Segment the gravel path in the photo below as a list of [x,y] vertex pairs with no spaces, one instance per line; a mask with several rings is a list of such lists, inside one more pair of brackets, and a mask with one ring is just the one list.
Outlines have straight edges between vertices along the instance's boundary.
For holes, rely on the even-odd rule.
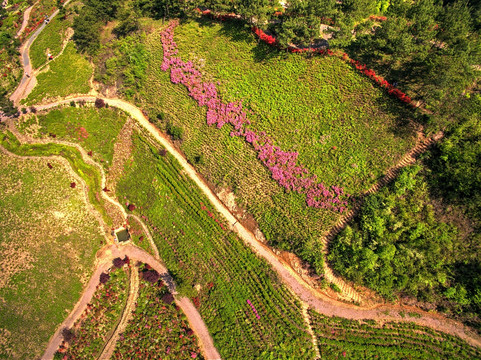
[[[333,300],[313,288],[307,283],[284,261],[275,255],[270,248],[259,242],[252,233],[240,224],[237,220],[212,191],[186,159],[173,145],[168,138],[150,123],[139,108],[129,103],[119,99],[103,99],[110,105],[126,111],[175,157],[188,175],[200,188],[219,213],[221,213],[229,223],[232,230],[236,232],[251,249],[269,262],[282,280],[303,302],[320,313],[331,316],[338,316],[351,319],[372,319],[386,321],[392,320],[406,321],[399,312],[415,312],[423,316],[419,318],[411,318],[407,320],[460,337],[472,345],[481,347],[481,338],[462,324],[446,318],[440,315],[423,312],[414,307],[384,305],[368,308],[358,307]],[[205,356],[210,359],[216,359],[220,357],[213,344],[212,339],[202,319],[193,305],[188,299],[175,299],[178,304],[187,315],[192,328],[199,337]],[[154,257],[139,248],[131,246],[123,246],[124,253],[118,254],[138,259],[149,264],[165,277],[165,282],[170,285],[175,293],[174,284],[166,270]],[[28,55],[30,45],[44,27],[43,24],[28,41],[21,47],[22,61],[26,72],[32,71]],[[92,103],[96,98],[87,96],[79,97],[72,96],[54,103],[38,106],[38,110],[46,110],[73,101],[84,100]],[[22,97],[29,85],[25,76],[11,98],[17,104]],[[86,293],[75,307],[85,306],[84,298],[88,296],[89,286]],[[118,247],[111,248],[106,251],[109,256],[120,251]],[[62,326],[57,332],[54,338],[59,336]],[[90,282],[98,279],[94,276]],[[70,314],[66,321],[71,320]],[[98,268],[95,274],[99,275]]]
[[[201,351],[207,359],[221,359],[220,355],[214,345],[213,340],[202,318],[193,304],[188,298],[176,296],[175,284],[167,269],[160,261],[160,257],[150,232],[141,219],[136,216],[132,215],[142,226],[154,250],[155,257],[149,254],[142,249],[130,244],[122,245],[110,244],[97,253],[97,266],[81,298],[72,311],[50,340],[42,359],[52,359],[63,339],[61,331],[65,328],[71,328],[91,300],[96,287],[99,282],[99,276],[111,266],[114,258],[127,256],[133,260],[138,260],[148,264],[162,275],[161,277],[175,297],[176,302],[185,314],[192,329],[198,338]],[[85,200],[89,209],[97,218],[107,241],[109,240],[104,230],[108,230],[101,216],[88,201],[87,184],[72,169],[67,160],[59,156],[44,157],[40,156],[21,156],[12,153],[0,146],[0,151],[10,156],[21,158],[47,159],[51,158],[62,162],[71,175],[82,185]],[[131,286],[128,302],[119,325],[109,341],[101,355],[100,359],[108,359],[114,351],[119,332],[126,326],[132,310],[132,305],[135,301],[139,286]],[[98,167],[102,175],[102,184],[105,184],[105,175],[101,166],[91,159],[80,145],[62,141],[35,141],[35,143],[43,143],[52,142],[75,147],[81,152],[84,161]],[[103,193],[103,197],[123,212],[125,220],[127,215],[120,203]],[[10,127],[16,134],[14,127]],[[22,140],[27,140],[24,136]]]

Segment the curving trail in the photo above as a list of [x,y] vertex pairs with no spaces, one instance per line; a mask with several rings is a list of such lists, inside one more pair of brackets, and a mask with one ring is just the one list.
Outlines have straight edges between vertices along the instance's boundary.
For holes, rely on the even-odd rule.
[[15,37],[15,38],[19,38],[21,36],[25,29],[28,24],[31,10],[32,12],[33,7],[37,5],[38,4],[40,0],[37,0],[36,2],[25,10],[21,27],[17,33]]
[[[114,258],[127,256],[134,260],[139,260],[150,265],[161,274],[161,278],[166,284],[170,292],[177,294],[174,281],[167,269],[160,261],[159,252],[147,227],[139,217],[132,215],[127,215],[122,205],[102,191],[102,197],[121,210],[124,220],[131,216],[137,220],[145,232],[155,253],[155,258],[143,250],[133,245],[119,245],[111,244],[97,253],[97,259],[100,263],[91,278],[81,298],[68,317],[57,330],[50,340],[45,354],[41,359],[52,359],[62,340],[61,331],[65,328],[71,328],[91,299],[98,283],[100,274],[111,266],[111,262]],[[191,328],[198,337],[201,350],[207,359],[221,359],[215,347],[212,339],[203,320],[192,302],[187,298],[175,296],[176,301],[186,315]],[[14,154],[0,146],[0,151],[10,156],[21,158],[51,158],[62,162],[71,175],[82,185],[85,200],[89,209],[97,217],[108,244],[109,240],[105,233],[108,229],[101,216],[88,201],[87,186],[83,179],[74,172],[67,160],[60,156],[23,156]],[[137,296],[138,286],[133,285],[130,289],[128,301],[120,322],[112,336],[108,341],[100,358],[107,359],[112,355],[119,334],[127,324]],[[103,168],[89,157],[87,153],[80,145],[66,141],[52,140],[42,140],[34,141],[19,133],[11,123],[9,123],[10,130],[24,143],[39,144],[55,143],[77,148],[80,152],[84,161],[98,168],[102,178],[102,186],[105,186],[105,174]]]
[[[284,261],[274,254],[270,248],[259,242],[251,232],[243,227],[211,190],[185,158],[173,145],[168,138],[150,123],[139,108],[123,100],[102,98],[105,102],[130,114],[141,125],[177,159],[187,174],[200,188],[219,213],[231,224],[230,226],[256,254],[267,260],[285,284],[306,304],[322,314],[353,319],[365,319],[406,321],[398,312],[403,311],[415,312],[423,316],[419,318],[412,318],[408,320],[420,325],[427,326],[449,334],[458,336],[474,346],[481,347],[481,338],[462,324],[439,315],[424,312],[414,307],[381,305],[373,308],[358,307],[330,299],[312,287],[303,279]],[[121,246],[110,245],[102,251],[99,257],[100,262],[82,297],[73,311],[57,331],[49,345],[46,354],[43,358],[51,358],[61,340],[60,335],[61,329],[65,326],[71,326],[91,298],[97,282],[98,277],[109,261],[115,257],[127,255],[131,258],[148,263],[162,275],[169,288],[175,294],[175,287],[172,279],[163,265],[155,258],[141,249],[131,245]],[[221,358],[215,348],[209,333],[202,319],[193,304],[186,298],[179,299],[176,295],[176,301],[188,318],[191,327],[197,335],[206,358],[213,359]],[[31,67],[28,54],[30,46],[46,24],[43,24],[21,48],[22,58],[22,63],[26,72],[31,72]],[[94,102],[95,98],[91,96],[72,96],[56,102],[38,106],[38,110],[45,110],[74,101],[85,100],[89,102]],[[25,75],[19,86],[10,98],[17,104],[31,85]],[[153,242],[148,231],[149,241]]]
[[63,339],[61,331],[65,328],[71,328],[75,322],[83,312],[92,298],[99,282],[100,274],[112,266],[112,261],[114,258],[127,256],[132,260],[136,260],[148,264],[160,274],[162,279],[174,296],[176,304],[180,307],[187,317],[189,324],[197,336],[203,353],[207,359],[219,359],[221,358],[214,345],[206,326],[192,302],[187,298],[178,296],[175,287],[174,282],[167,269],[156,259],[142,249],[130,244],[124,245],[110,245],[106,246],[97,253],[98,261],[96,268],[82,296],[74,308],[74,309],[59,327],[54,335],[51,339],[42,359],[52,359]]
[[[112,260],[117,257],[122,257],[127,256],[131,259],[147,263],[153,268],[161,274],[162,279],[173,293],[176,294],[173,281],[165,267],[153,257],[141,249],[133,245],[128,244],[126,245],[109,245],[100,250],[98,254],[98,263],[94,272],[81,298],[78,302],[73,310],[58,329],[52,338],[42,358],[43,359],[52,359],[62,340],[62,335],[61,333],[64,328],[71,328],[75,322],[83,312],[93,296],[99,281],[100,274],[112,266]],[[193,304],[187,298],[179,298],[175,296],[176,302],[186,314],[192,328],[199,338],[201,346],[205,351],[205,354],[208,359],[221,359],[214,346],[206,327]],[[189,316],[192,312],[196,313],[198,318]]]
[[[342,317],[350,319],[370,319],[388,321],[407,321],[398,313],[403,312],[415,312],[423,316],[419,318],[409,318],[409,320],[419,325],[427,326],[452,335],[458,336],[472,345],[481,347],[481,338],[462,324],[453,320],[448,319],[441,315],[424,312],[415,307],[407,306],[383,305],[372,307],[364,307],[343,303],[329,298],[311,286],[284,261],[275,254],[272,249],[257,240],[252,232],[243,226],[212,191],[204,181],[165,135],[152,124],[148,120],[139,108],[121,99],[102,98],[108,105],[118,108],[126,112],[141,125],[162,145],[175,157],[189,177],[194,181],[215,208],[229,223],[232,230],[258,255],[267,260],[285,284],[304,302],[317,311],[325,315]],[[94,102],[96,98],[91,96],[70,97],[53,103],[37,106],[37,110],[46,110],[75,101]],[[390,315],[385,315],[387,310]]]
[[[395,166],[391,167],[383,177],[360,196],[353,208],[341,217],[336,223],[321,240],[324,245],[324,252],[326,256],[330,245],[329,244],[348,224],[357,214],[361,208],[364,198],[378,191],[396,178],[402,168],[414,164],[417,156],[426,151],[428,147],[443,137],[443,133],[440,132],[427,139],[419,135],[416,146],[405,155],[401,159]],[[325,276],[328,281],[337,285],[341,290],[344,296],[348,299],[355,302],[361,303],[362,299],[360,295],[340,277],[336,276],[326,261],[324,265]]]
[[[92,159],[88,154],[83,147],[76,143],[53,139],[33,139],[20,133],[12,123],[11,121],[7,121],[8,128],[22,143],[31,144],[47,144],[52,143],[75,148],[80,152],[83,161],[88,164],[95,167],[101,175],[101,189],[99,189],[100,196],[114,207],[108,212],[117,228],[118,227],[124,224],[127,218],[127,214],[123,206],[117,201],[111,198],[107,193],[101,190],[106,187],[106,176],[103,167]],[[115,218],[121,218],[121,220],[117,220],[117,224],[115,224]],[[117,214],[114,213],[116,210]]]
[[131,314],[135,309],[135,302],[137,301],[139,288],[139,272],[137,266],[132,266],[130,269],[130,277],[129,292],[127,302],[124,308],[119,322],[113,333],[108,340],[107,340],[101,353],[98,357],[98,360],[109,360],[114,352],[116,345],[121,333],[124,332],[128,324],[128,321],[132,318]]

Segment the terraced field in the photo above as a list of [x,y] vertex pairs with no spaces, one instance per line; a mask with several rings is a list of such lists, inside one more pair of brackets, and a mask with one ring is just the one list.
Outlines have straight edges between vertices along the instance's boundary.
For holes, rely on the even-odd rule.
[[419,326],[408,322],[398,323],[394,322],[378,323],[372,320],[358,321],[334,317],[327,317],[310,310],[311,319],[322,359],[338,359],[344,357],[354,359],[372,359],[376,358],[387,359],[398,359],[402,358],[417,359],[477,359],[481,358],[481,352],[478,348],[470,346],[459,338],[453,337],[426,327]]
[[[415,137],[409,122],[410,113],[339,59],[333,58],[308,58],[281,53],[256,42],[252,34],[234,23],[219,24],[201,21],[182,24],[175,28],[174,39],[178,45],[180,59],[193,61],[194,67],[202,73],[202,81],[214,83],[223,101],[241,101],[251,123],[247,128],[259,132],[264,131],[270,139],[285,152],[298,152],[298,163],[308,170],[327,186],[338,185],[351,195],[357,195],[375,182],[387,168],[393,165],[414,145]],[[306,196],[280,188],[258,158],[258,154],[244,139],[231,136],[231,127],[227,125],[219,129],[206,125],[206,110],[191,99],[183,86],[170,83],[169,73],[161,70],[163,55],[159,33],[154,31],[145,42],[150,55],[144,89],[137,97],[137,101],[154,120],[159,113],[164,114],[158,124],[164,131],[169,123],[183,128],[183,141],[177,143],[187,157],[212,185],[218,193],[224,190],[233,192],[237,204],[246,209],[253,217],[271,245],[296,252],[312,264],[319,274],[323,271],[320,237],[340,216],[334,212],[306,207]],[[246,213],[243,220],[254,226]]]
[[[267,264],[258,258],[232,233],[219,215],[210,208],[206,199],[191,181],[183,174],[177,162],[159,146],[138,133],[133,135],[133,157],[117,187],[119,197],[125,198],[126,203],[136,205],[134,210],[149,226],[160,254],[177,283],[179,292],[190,297],[199,310],[213,337],[215,344],[223,358],[247,358],[259,356],[266,358],[281,351],[288,357],[311,358],[313,349],[304,345],[311,341],[301,314],[300,303],[279,281]],[[236,339],[235,345],[231,339]]]

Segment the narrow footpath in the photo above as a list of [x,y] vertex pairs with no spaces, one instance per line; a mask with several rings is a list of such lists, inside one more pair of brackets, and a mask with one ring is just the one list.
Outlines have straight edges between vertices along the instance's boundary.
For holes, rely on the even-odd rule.
[[[187,298],[178,296],[175,288],[174,281],[163,264],[142,249],[131,244],[121,245],[112,244],[106,246],[99,251],[97,255],[97,264],[93,274],[82,295],[72,311],[59,327],[51,339],[47,348],[42,358],[44,360],[51,360],[57,350],[63,339],[62,330],[66,328],[71,328],[84,311],[94,294],[97,286],[99,282],[100,274],[107,271],[112,265],[113,259],[118,257],[123,258],[127,255],[132,262],[139,261],[148,264],[161,275],[161,278],[174,295],[175,302],[185,314],[190,326],[198,338],[200,347],[205,357],[212,360],[221,359],[220,355],[214,345],[213,341],[207,328],[200,315],[192,302]],[[116,343],[112,342],[109,346],[108,352],[103,353],[101,359],[108,359],[107,355],[113,351]]]

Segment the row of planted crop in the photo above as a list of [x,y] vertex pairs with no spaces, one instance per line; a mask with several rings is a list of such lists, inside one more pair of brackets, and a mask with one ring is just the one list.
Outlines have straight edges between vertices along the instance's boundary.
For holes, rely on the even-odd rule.
[[461,338],[440,332],[433,329],[421,326],[411,322],[397,322],[385,324],[382,327],[375,324],[357,323],[347,319],[337,323],[334,321],[320,318],[317,324],[317,326],[325,331],[330,331],[334,330],[342,333],[351,331],[355,331],[364,334],[370,335],[383,334],[386,336],[395,337],[399,335],[405,338],[421,339],[426,342],[429,342],[433,344],[441,344],[447,342],[454,343],[460,345],[465,345],[465,342]]
[[100,278],[100,282],[92,299],[84,312],[76,322],[71,329],[64,329],[64,340],[58,350],[57,356],[63,360],[92,359],[97,358],[100,354],[106,342],[112,333],[119,319],[126,302],[127,297],[128,277],[128,268],[124,267],[118,268],[114,265],[107,273],[103,273]]
[[[202,207],[201,203],[206,204],[206,200],[185,180],[179,179],[179,170],[174,166],[169,158],[144,156],[142,160],[146,166],[156,169],[155,177],[165,186],[158,198],[167,198],[181,210],[172,209],[168,214],[158,213],[154,203],[151,211],[140,206],[136,209],[151,229],[162,256],[171,270],[170,261],[181,262],[186,266],[172,264],[183,282],[200,283],[202,290],[196,300],[201,312],[213,334],[215,341],[220,343],[219,348],[229,358],[241,357],[249,348],[256,352],[272,349],[283,340],[285,334],[292,334],[300,344],[309,339],[304,327],[299,306],[290,299],[290,294],[282,288],[274,289],[266,284],[276,279],[267,277],[268,267],[247,250],[237,237],[224,231]],[[230,334],[215,330],[218,318],[222,319],[221,326],[236,329],[235,333],[247,332],[245,337],[248,343],[238,349],[226,346],[232,339]],[[251,300],[259,309],[260,320],[251,314],[247,299]],[[234,314],[240,312],[244,314],[244,318],[238,324]],[[245,321],[254,321],[252,328],[245,328]],[[219,217],[209,206],[204,205],[215,218]],[[202,266],[190,267],[193,258]],[[171,244],[176,248],[176,256],[172,258],[173,251]],[[207,285],[212,281],[212,288],[207,291]],[[173,222],[177,225],[175,231],[171,230]],[[195,246],[200,239],[202,246]],[[206,274],[199,273],[201,268]],[[213,262],[218,268],[212,267]]]
[[164,283],[157,277],[144,275],[152,271],[145,264],[140,266],[140,273],[139,292],[135,307],[125,331],[121,334],[112,357],[114,359],[159,359],[175,359],[202,358],[200,350],[195,336],[180,308],[173,302],[173,298]]
[[279,146],[275,146],[271,137],[263,131],[259,132],[250,126],[250,121],[241,101],[233,102],[225,102],[220,98],[216,85],[212,82],[205,82],[202,73],[192,61],[184,62],[178,55],[177,45],[174,40],[174,29],[178,25],[178,21],[172,21],[166,29],[161,33],[163,50],[163,62],[161,68],[164,72],[170,69],[171,81],[175,84],[181,84],[187,87],[190,96],[197,102],[200,107],[207,107],[206,121],[208,125],[215,125],[220,129],[227,123],[234,127],[230,134],[233,137],[241,137],[256,151],[257,157],[270,173],[272,178],[284,189],[306,195],[306,203],[309,207],[329,209],[340,212],[346,210],[348,196],[340,186],[326,186],[314,175],[310,173],[308,169],[299,164],[298,158],[299,154],[295,151],[289,152],[283,151]]
[[441,358],[448,356],[452,356],[456,358],[463,358],[463,356],[468,356],[473,359],[481,356],[481,352],[477,348],[470,346],[460,338],[445,334],[429,328],[410,323],[400,322],[398,323],[394,322],[378,325],[374,322],[364,323],[354,320],[344,319],[336,317],[329,317],[310,311],[315,332],[319,335],[319,341],[325,344],[329,344],[339,346],[358,348],[370,348],[374,347],[378,352],[384,352],[388,349],[398,346],[404,351],[411,352],[425,352],[435,354]]

